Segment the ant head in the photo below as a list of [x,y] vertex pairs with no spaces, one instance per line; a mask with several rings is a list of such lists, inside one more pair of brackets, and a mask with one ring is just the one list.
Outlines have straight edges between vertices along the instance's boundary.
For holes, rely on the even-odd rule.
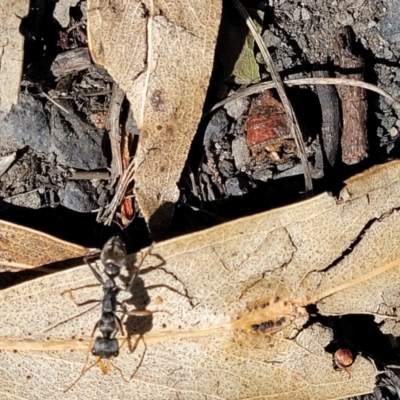
[[101,261],[104,266],[104,271],[106,275],[112,278],[117,277],[120,273],[121,268],[125,265],[127,252],[124,244],[118,236],[114,236],[107,241],[104,246],[101,253],[100,257]]
[[92,354],[100,358],[104,358],[108,359],[113,357],[117,357],[119,353],[119,347],[118,340],[114,338],[110,339],[111,338],[96,337],[92,350]]

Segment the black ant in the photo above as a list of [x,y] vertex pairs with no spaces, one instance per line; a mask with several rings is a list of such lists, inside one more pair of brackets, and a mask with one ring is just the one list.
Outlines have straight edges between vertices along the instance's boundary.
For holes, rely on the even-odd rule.
[[[100,320],[96,324],[92,332],[91,337],[93,337],[98,328],[103,336],[96,337],[91,351],[93,355],[98,357],[96,362],[87,367],[88,359],[88,352],[87,354],[86,361],[80,375],[65,391],[65,392],[72,388],[83,376],[89,370],[96,365],[99,365],[101,371],[107,375],[112,365],[118,370],[124,380],[127,381],[124,377],[121,370],[112,363],[111,359],[117,357],[119,353],[119,346],[118,341],[115,337],[119,330],[122,336],[124,332],[120,318],[117,315],[117,304],[121,307],[120,312],[126,315],[139,316],[149,316],[153,314],[153,311],[145,310],[137,310],[127,311],[124,303],[117,302],[117,294],[122,289],[127,291],[131,290],[134,281],[138,275],[143,258],[138,268],[136,267],[128,285],[121,287],[116,285],[114,279],[120,276],[121,270],[126,264],[126,250],[122,241],[117,237],[112,237],[104,246],[100,254],[100,259],[104,266],[104,273],[108,279],[104,281],[98,270],[92,266],[89,260],[94,258],[98,258],[98,254],[92,255],[85,257],[85,261],[88,265],[96,278],[103,287],[104,294],[102,300],[89,300],[83,303],[77,304],[80,306],[95,302],[102,302],[102,308]],[[108,360],[106,364],[102,360],[104,359]]]

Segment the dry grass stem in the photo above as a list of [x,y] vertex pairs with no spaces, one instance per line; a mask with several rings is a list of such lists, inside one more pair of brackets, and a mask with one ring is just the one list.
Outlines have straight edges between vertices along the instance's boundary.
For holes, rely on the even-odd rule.
[[[359,80],[339,78],[303,78],[283,81],[286,86],[314,85],[344,85],[360,87],[374,92],[384,97],[389,101],[396,111],[400,111],[400,101],[395,98],[384,90],[374,85]],[[229,97],[215,104],[213,107],[206,111],[205,115],[206,115],[223,106],[228,103],[237,99],[255,94],[260,93],[266,90],[276,88],[276,83],[271,81],[256,84],[250,87],[245,88],[235,93]]]

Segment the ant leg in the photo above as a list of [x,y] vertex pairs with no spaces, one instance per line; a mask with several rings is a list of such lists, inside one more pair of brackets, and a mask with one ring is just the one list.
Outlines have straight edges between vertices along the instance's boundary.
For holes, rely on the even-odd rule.
[[72,301],[77,305],[79,305],[79,303],[77,303],[72,293],[72,292],[80,290],[84,288],[94,287],[101,286],[98,284],[88,284],[90,285],[85,285],[80,287],[69,289],[62,292],[61,295],[62,296],[68,293],[71,301]]
[[142,333],[135,342],[134,346],[131,352],[132,354],[136,349],[140,340],[142,340],[145,348],[143,352],[139,363],[132,374],[129,379],[130,380],[135,376],[137,372],[140,368],[143,362],[145,355],[147,351],[147,346]]
[[84,262],[88,265],[91,270],[93,274],[100,283],[100,284],[104,285],[104,281],[96,267],[95,268],[92,264],[92,261],[99,258],[100,253],[95,253],[97,254],[94,254],[87,256],[84,257]]
[[125,290],[129,292],[131,292],[132,287],[135,280],[139,274],[141,267],[144,261],[148,255],[153,254],[151,253],[153,245],[151,245],[148,249],[142,256],[140,262],[138,266],[133,268],[133,273],[127,286]]
[[77,288],[70,289],[65,291],[60,294],[63,295],[67,293],[68,293],[71,301],[72,301],[78,306],[82,306],[88,304],[94,303],[95,302],[99,303],[102,301],[93,299],[80,303],[78,303],[72,294],[72,291],[76,291],[76,290],[88,287],[100,286],[97,284],[93,284],[95,285],[89,285]]
[[121,311],[120,312],[126,315],[135,316],[150,316],[154,313],[153,311],[145,310],[136,310],[128,311],[128,310],[124,302],[120,303],[117,303],[120,305],[121,309]]
[[67,318],[67,319],[60,321],[53,325],[49,327],[45,330],[42,332],[46,332],[51,330],[58,326],[63,324],[73,319],[85,314],[86,313],[94,309],[97,305],[94,306],[89,308],[81,312]]
[[79,380],[83,377],[85,373],[98,364],[99,364],[100,359],[98,360],[86,368],[86,363],[84,367],[84,368],[81,372],[79,376],[68,388],[63,391],[64,393],[68,392],[71,388],[77,384]]
[[124,307],[123,306],[123,310],[119,311],[126,315],[142,317],[140,316],[151,316],[156,313],[163,312],[163,313],[167,313],[170,315],[172,315],[169,311],[165,310],[153,310],[155,311],[147,310],[133,310],[129,311]]
[[[104,286],[104,281],[97,269],[93,266],[92,267],[91,261],[99,258],[99,252],[84,257],[84,262],[88,265],[91,270],[93,274],[100,283],[100,284]],[[85,288],[98,286],[98,284],[88,284],[90,285],[85,285],[77,288],[69,289],[65,291],[64,291],[60,294],[63,295],[67,293],[69,293],[70,298],[75,304],[79,306],[81,305],[88,304],[87,302],[83,303],[77,303],[72,293],[74,291],[76,291]]]
[[83,259],[85,263],[89,265],[92,260],[99,259],[101,254],[101,252],[99,251],[97,251],[91,254],[86,255]]
[[190,298],[186,292],[186,294],[182,293],[178,290],[168,285],[164,284],[157,284],[153,285],[150,285],[145,287],[146,290],[149,290],[157,288],[165,288],[177,294],[185,297],[189,299],[191,299]]
[[93,337],[95,332],[98,327],[100,321],[98,321],[95,326],[92,332],[91,336],[91,340],[87,349],[86,354],[86,359],[84,365],[80,374],[76,380],[66,389],[64,390],[64,394],[65,393],[70,390],[73,386],[75,386],[78,381],[84,376],[84,374],[100,362],[101,361],[100,357],[95,363],[91,364],[88,368],[87,366],[89,359],[89,353],[93,343]]
[[[124,332],[122,324],[120,318],[116,315],[114,313],[114,318],[117,325],[118,330],[119,330],[122,336],[124,336]],[[115,336],[117,332],[117,330],[114,335],[111,337],[115,337]]]
[[131,311],[123,311],[124,314],[132,316],[150,316],[156,311],[144,310],[133,310]]
[[74,299],[74,301],[77,306],[82,306],[93,303],[101,303],[101,301],[99,300],[94,299],[90,299],[90,300],[85,301],[81,303],[77,303]]
[[148,267],[143,270],[142,269],[142,274],[146,274],[154,270],[161,269],[165,270],[163,271],[169,273],[163,268],[166,263],[166,262],[163,257],[158,254],[153,254],[152,252],[154,244],[153,242],[146,253],[146,256],[150,255],[154,257],[161,262],[157,265]]

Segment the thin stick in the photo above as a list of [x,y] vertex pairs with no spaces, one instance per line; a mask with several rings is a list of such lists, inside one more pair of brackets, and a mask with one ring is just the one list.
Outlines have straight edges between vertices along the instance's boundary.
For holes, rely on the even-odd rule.
[[[364,89],[372,91],[384,97],[389,100],[391,104],[395,109],[400,111],[400,101],[395,98],[384,90],[372,84],[353,79],[335,78],[304,78],[300,79],[287,80],[282,83],[288,86],[313,85],[344,85],[364,88]],[[275,88],[276,84],[271,81],[266,82],[262,82],[238,91],[229,97],[217,103],[211,108],[205,112],[204,116],[232,101],[234,101],[240,98],[255,94],[260,93],[266,90]]]
[[44,92],[40,93],[45,97],[51,102],[58,107],[67,114],[71,114],[70,113],[67,109],[62,106],[57,102],[50,97]]
[[245,20],[255,40],[266,63],[268,71],[269,71],[274,82],[283,106],[286,112],[290,130],[296,144],[298,156],[303,166],[305,181],[305,190],[309,191],[313,189],[311,174],[307,159],[305,147],[301,132],[295,114],[287,96],[282,80],[269,52],[261,36],[258,32],[251,18],[246,10],[238,0],[233,0],[236,7]]
[[107,171],[74,171],[69,179],[72,180],[90,180],[94,179],[101,180],[105,180],[109,179],[110,175],[111,174]]
[[123,199],[129,184],[133,179],[135,163],[132,160],[127,169],[123,173],[116,187],[114,196],[110,203],[106,206],[103,212],[97,216],[97,222],[102,222],[106,225],[110,225],[112,223],[113,217],[115,213],[117,208],[121,203]]
[[121,150],[120,146],[121,140],[120,133],[119,122],[121,107],[123,100],[125,96],[125,92],[115,83],[114,83],[111,97],[109,110],[107,118],[107,122],[106,126],[109,133],[109,135],[111,146],[112,159],[111,166],[112,185],[118,177],[122,174],[122,165]]

